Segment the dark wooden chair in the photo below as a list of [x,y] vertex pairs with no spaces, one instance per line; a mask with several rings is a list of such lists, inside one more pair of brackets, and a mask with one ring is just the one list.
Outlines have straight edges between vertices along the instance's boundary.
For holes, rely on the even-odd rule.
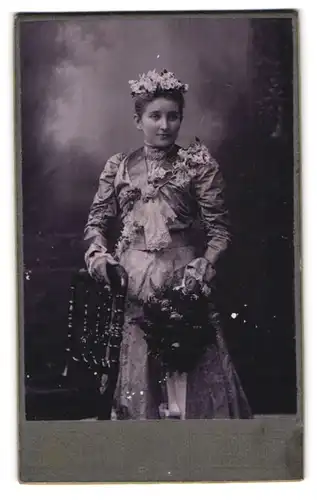
[[127,276],[123,268],[119,266],[110,266],[107,270],[110,282],[110,286],[103,283],[98,283],[90,277],[87,271],[82,269],[73,275],[70,285],[68,312],[68,322],[65,329],[67,336],[65,350],[61,355],[65,360],[64,370],[60,373],[53,373],[42,378],[26,379],[25,388],[25,407],[27,420],[75,420],[89,418],[96,418],[100,420],[110,420],[114,393],[118,376],[120,347],[122,339],[122,330],[124,319],[124,306],[127,287]]

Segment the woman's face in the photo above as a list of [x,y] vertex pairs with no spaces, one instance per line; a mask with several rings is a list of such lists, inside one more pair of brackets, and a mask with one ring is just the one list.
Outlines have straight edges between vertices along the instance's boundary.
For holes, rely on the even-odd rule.
[[141,116],[135,115],[135,121],[138,129],[143,131],[145,143],[152,146],[164,148],[174,144],[177,138],[181,123],[181,116],[178,103],[172,100],[161,97],[149,102],[146,106]]

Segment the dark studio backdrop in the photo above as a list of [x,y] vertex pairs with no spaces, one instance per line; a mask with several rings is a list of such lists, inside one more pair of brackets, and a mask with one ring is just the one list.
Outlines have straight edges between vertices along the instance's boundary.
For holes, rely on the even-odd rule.
[[293,48],[291,19],[276,19],[160,17],[104,17],[97,20],[92,18],[45,21],[22,21],[19,28],[20,50],[23,211],[24,291],[24,339],[26,384],[31,377],[63,369],[70,279],[72,272],[84,266],[82,236],[92,198],[97,188],[99,175],[107,158],[114,153],[139,147],[142,138],[133,126],[133,108],[129,92],[128,80],[147,70],[168,68],[190,85],[179,143],[184,146],[196,136],[205,142],[221,166],[227,187],[226,199],[231,215],[233,242],[219,266],[218,277],[218,299],[228,346],[255,414],[284,414],[296,412],[296,367],[294,307],[293,212]]

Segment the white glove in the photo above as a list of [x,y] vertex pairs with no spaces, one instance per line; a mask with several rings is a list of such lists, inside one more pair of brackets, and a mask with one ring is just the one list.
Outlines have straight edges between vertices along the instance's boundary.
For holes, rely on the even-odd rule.
[[87,267],[87,269],[91,277],[97,281],[102,282],[109,284],[109,279],[107,273],[107,265],[118,265],[119,263],[111,254],[107,252],[105,248],[97,244],[92,244],[89,248],[85,255],[85,260]]
[[204,257],[200,257],[193,260],[187,265],[185,269],[183,278],[182,285],[186,290],[190,292],[194,292],[201,289],[204,294],[209,295],[211,288],[211,283],[216,273],[210,262]]

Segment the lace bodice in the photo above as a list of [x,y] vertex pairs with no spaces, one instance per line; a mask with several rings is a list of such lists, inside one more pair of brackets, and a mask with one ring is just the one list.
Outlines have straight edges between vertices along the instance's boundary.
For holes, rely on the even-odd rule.
[[[104,253],[107,245],[109,222],[114,218],[123,217],[125,243],[131,242],[136,234],[144,233],[144,249],[151,251],[159,250],[169,245],[172,233],[189,230],[198,216],[203,220],[207,243],[206,257],[213,264],[220,254],[227,246],[229,238],[227,213],[223,200],[223,182],[218,163],[211,157],[209,163],[193,165],[190,170],[185,162],[176,168],[181,149],[175,145],[165,151],[146,145],[130,154],[117,154],[109,159],[100,177],[99,187],[91,207],[85,231],[85,239],[90,241],[91,245],[98,244]],[[91,253],[89,249],[85,261],[90,258]],[[94,252],[98,251],[94,245]]]

